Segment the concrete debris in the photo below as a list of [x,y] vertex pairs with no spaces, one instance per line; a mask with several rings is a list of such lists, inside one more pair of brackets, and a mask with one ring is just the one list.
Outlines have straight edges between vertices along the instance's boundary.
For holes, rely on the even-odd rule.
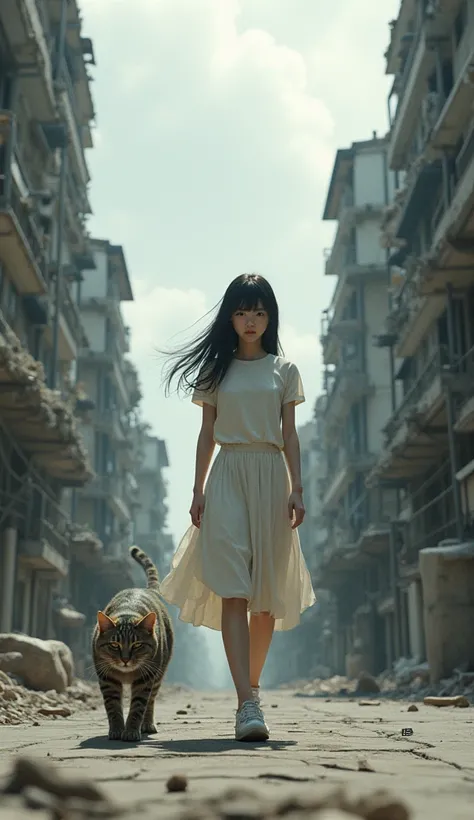
[[460,708],[466,708],[470,706],[470,704],[467,698],[463,696],[445,697],[426,696],[423,701],[425,705],[430,705],[438,707],[447,707],[452,706]]
[[356,688],[355,693],[357,695],[379,694],[381,688],[373,676],[363,671],[359,677]]
[[28,723],[34,726],[38,724],[39,717],[53,720],[59,718],[65,718],[80,710],[97,709],[101,702],[101,697],[97,687],[88,684],[81,681],[76,681],[61,694],[53,690],[46,692],[33,691],[25,687],[3,673],[0,679],[0,725],[18,725]]
[[[23,634],[8,633],[0,635],[0,653],[10,654],[9,665],[0,667],[9,674],[19,678],[28,688],[44,691],[55,690],[59,692],[64,692],[67,686],[71,684],[74,677],[74,663],[71,651],[65,644],[59,641],[46,641]],[[12,653],[16,653],[17,659],[11,660]]]
[[400,658],[394,665],[394,674],[396,685],[401,686],[407,685],[419,678],[420,680],[428,682],[430,674],[429,665],[426,663],[422,663],[417,659]]
[[[296,690],[295,695],[301,697],[318,697],[325,698],[344,697],[353,698],[363,694],[365,699],[372,695],[397,700],[422,701],[427,697],[457,697],[462,696],[470,702],[474,704],[474,672],[465,667],[455,670],[451,678],[443,680],[436,684],[430,683],[430,670],[427,663],[422,663],[417,659],[410,660],[402,658],[394,666],[393,671],[387,670],[376,678],[364,675],[355,680],[338,675],[325,679],[318,678],[311,681],[295,681],[280,688]],[[363,693],[359,688],[362,679],[363,685],[374,682],[375,686],[371,692],[369,688]]]

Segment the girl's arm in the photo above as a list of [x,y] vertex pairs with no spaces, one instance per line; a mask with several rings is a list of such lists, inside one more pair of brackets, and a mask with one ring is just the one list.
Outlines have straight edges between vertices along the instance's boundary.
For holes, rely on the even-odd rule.
[[195,475],[193,493],[193,500],[190,512],[192,523],[199,528],[204,507],[204,484],[215,447],[214,436],[214,425],[216,417],[216,409],[214,406],[204,403],[203,408],[202,422],[197,444],[196,453]]
[[290,474],[292,490],[289,501],[289,515],[292,520],[294,515],[293,528],[297,527],[302,523],[305,513],[302,497],[303,490],[301,478],[301,463],[299,439],[295,423],[295,402],[288,402],[283,405],[282,410],[282,431],[284,443],[284,452]]

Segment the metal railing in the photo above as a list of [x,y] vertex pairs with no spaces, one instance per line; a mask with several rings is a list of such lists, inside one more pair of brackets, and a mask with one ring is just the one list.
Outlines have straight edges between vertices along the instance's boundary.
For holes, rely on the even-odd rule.
[[402,551],[408,562],[416,557],[422,548],[434,548],[444,539],[456,536],[457,529],[453,501],[453,489],[450,485],[427,502],[412,515],[406,527],[406,548]]
[[448,362],[448,357],[447,352],[444,347],[439,347],[431,357],[422,372],[416,379],[391,417],[384,430],[387,441],[390,441],[394,436],[407,416],[414,410],[425,393],[433,383],[437,376],[441,374]]

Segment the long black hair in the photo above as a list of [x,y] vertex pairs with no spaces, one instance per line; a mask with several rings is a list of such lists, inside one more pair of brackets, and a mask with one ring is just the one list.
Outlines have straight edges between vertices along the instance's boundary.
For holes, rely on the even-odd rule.
[[187,391],[197,388],[204,391],[212,391],[221,383],[226,374],[234,356],[238,343],[238,336],[232,325],[232,315],[239,310],[254,310],[261,306],[267,311],[269,320],[268,325],[262,337],[262,346],[267,354],[281,355],[282,351],[279,339],[279,308],[273,289],[265,278],[257,274],[242,274],[232,281],[220,302],[213,310],[218,312],[209,325],[195,338],[190,347],[187,345],[167,354],[171,360],[165,379],[166,392],[169,392],[171,384],[178,374],[177,392],[181,389]]

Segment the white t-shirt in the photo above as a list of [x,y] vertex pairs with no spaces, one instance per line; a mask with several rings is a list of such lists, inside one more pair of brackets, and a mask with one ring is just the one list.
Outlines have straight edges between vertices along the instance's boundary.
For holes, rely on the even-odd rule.
[[200,406],[206,403],[216,407],[217,413],[214,429],[214,439],[217,444],[241,444],[266,443],[275,445],[282,449],[284,445],[281,427],[282,406],[286,403],[293,402],[299,404],[305,401],[304,391],[299,371],[295,365],[282,357],[269,354],[263,358],[249,361],[234,359],[217,390],[209,391],[195,390],[192,397],[194,403]]

